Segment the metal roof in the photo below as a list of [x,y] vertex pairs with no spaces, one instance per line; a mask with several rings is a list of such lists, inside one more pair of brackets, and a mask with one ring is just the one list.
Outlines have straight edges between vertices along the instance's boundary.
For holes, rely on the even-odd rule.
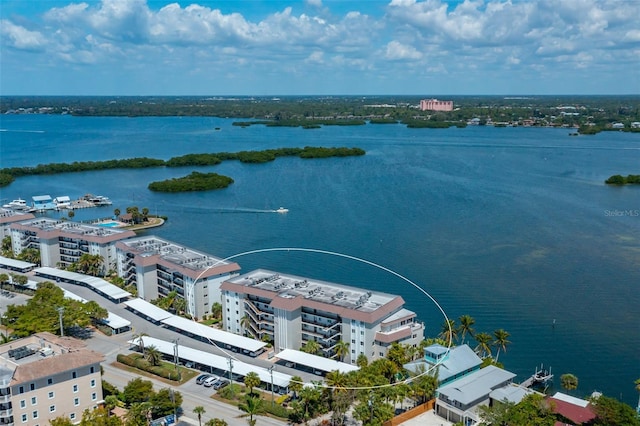
[[285,349],[274,356],[278,357],[277,358],[326,372],[329,372],[337,370],[343,373],[359,370],[357,366],[334,360],[292,349]]
[[231,333],[216,329],[176,315],[171,315],[160,322],[212,341],[239,348],[254,353],[261,351],[267,343]]
[[[229,371],[229,360],[232,359],[232,373],[237,375],[246,376],[249,372],[253,372],[257,373],[261,380],[266,383],[271,383],[271,374],[268,369],[234,359],[199,350],[178,344],[178,354],[179,358],[224,371]],[[172,356],[174,355],[175,344],[173,343],[147,336],[143,336],[142,339],[145,347],[154,346],[162,353]],[[273,384],[284,388],[288,386],[292,376],[281,372],[273,371]],[[128,341],[129,344],[135,345],[139,345],[138,338]]]
[[115,330],[125,327],[131,326],[131,322],[113,313],[108,311],[108,316],[104,321],[109,327]]
[[13,268],[24,269],[28,269],[36,267],[38,265],[31,263],[22,261],[14,259],[12,259],[0,256],[0,266],[7,266]]
[[483,398],[487,398],[492,391],[515,377],[515,374],[491,365],[476,371],[437,389],[438,394],[445,395],[449,400],[459,402],[464,405],[468,405]]
[[148,317],[157,322],[160,322],[168,317],[172,316],[172,314],[144,300],[140,298],[132,299],[123,302],[126,306],[138,312],[143,315]]
[[61,270],[50,267],[42,267],[34,270],[37,275],[51,276],[71,281],[82,284],[113,299],[117,300],[131,297],[131,293],[124,290],[100,278],[82,274]]

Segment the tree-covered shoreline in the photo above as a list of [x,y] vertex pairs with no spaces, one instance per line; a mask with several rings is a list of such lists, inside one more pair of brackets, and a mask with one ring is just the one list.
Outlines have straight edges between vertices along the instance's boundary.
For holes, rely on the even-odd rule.
[[131,169],[157,167],[209,166],[219,164],[223,161],[235,160],[247,163],[263,163],[273,161],[278,157],[295,156],[304,159],[353,156],[365,155],[365,151],[359,148],[337,147],[328,148],[324,147],[307,147],[301,148],[283,148],[258,151],[242,151],[235,153],[224,152],[218,153],[189,154],[165,160],[142,157],[117,160],[93,161],[66,163],[54,163],[29,167],[16,167],[0,169],[0,187],[7,186],[18,177],[34,175],[45,175],[113,169]]
[[618,174],[619,175],[614,175],[605,180],[605,184],[615,185],[638,184],[640,184],[640,175],[627,175],[626,177]]

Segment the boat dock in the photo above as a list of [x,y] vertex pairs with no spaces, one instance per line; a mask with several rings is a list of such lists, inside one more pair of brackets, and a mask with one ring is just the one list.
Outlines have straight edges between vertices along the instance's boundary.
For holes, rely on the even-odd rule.
[[528,388],[538,385],[542,385],[546,388],[547,382],[552,381],[554,376],[551,372],[551,369],[547,370],[541,365],[540,370],[536,367],[535,373],[519,385]]

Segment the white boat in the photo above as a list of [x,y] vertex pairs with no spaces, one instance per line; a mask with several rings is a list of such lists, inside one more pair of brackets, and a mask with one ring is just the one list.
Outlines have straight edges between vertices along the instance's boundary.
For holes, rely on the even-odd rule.
[[81,199],[89,202],[96,206],[103,206],[112,205],[111,201],[108,197],[104,196],[88,194],[84,195]]
[[33,207],[27,205],[26,200],[20,199],[21,198],[13,200],[12,201],[2,206],[4,208],[10,209],[18,211],[22,211],[29,212],[34,211]]
[[276,212],[279,213],[283,214],[289,212],[289,210],[283,207],[281,207],[277,209]]

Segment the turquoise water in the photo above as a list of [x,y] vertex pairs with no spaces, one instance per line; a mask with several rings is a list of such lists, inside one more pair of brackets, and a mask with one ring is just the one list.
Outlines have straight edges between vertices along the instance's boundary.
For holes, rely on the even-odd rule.
[[[476,319],[476,330],[490,332],[501,327],[511,333],[511,344],[499,359],[523,381],[542,363],[558,376],[569,371],[579,377],[578,397],[598,390],[634,405],[638,399],[632,382],[640,376],[640,243],[640,187],[607,188],[602,181],[613,174],[638,174],[640,163],[640,135],[607,132],[591,137],[568,137],[568,130],[550,129],[471,127],[464,129],[408,129],[400,125],[374,125],[307,130],[294,128],[232,127],[231,120],[212,118],[84,118],[35,116],[1,116],[1,167],[146,156],[165,159],[186,153],[252,150],[290,146],[358,146],[368,151],[365,157],[315,160],[282,158],[268,164],[254,165],[229,162],[213,167],[109,171],[21,178],[1,191],[0,198],[13,199],[41,194],[79,196],[89,193],[109,196],[113,206],[75,211],[75,220],[110,216],[114,209],[135,205],[170,218],[163,227],[147,231],[221,257],[261,248],[301,247],[340,252],[375,262],[400,273],[428,291],[453,319],[468,313]],[[276,252],[236,258],[245,270],[261,267],[400,294],[425,323],[428,336],[437,334],[444,319],[426,297],[399,279],[369,266],[325,255],[296,252]],[[183,176],[194,170],[230,175],[236,182],[225,190],[202,193],[164,194],[147,191],[151,181]],[[271,212],[281,206],[290,209],[286,215]]]

